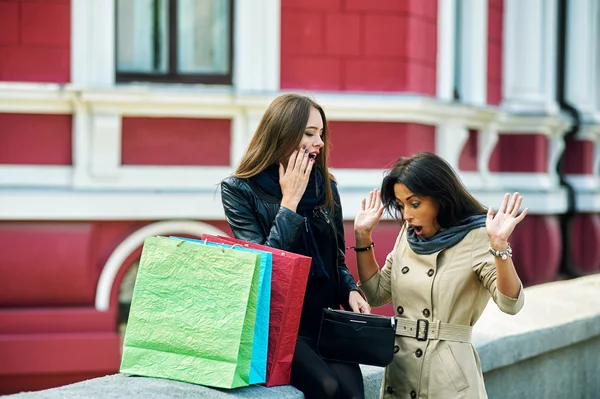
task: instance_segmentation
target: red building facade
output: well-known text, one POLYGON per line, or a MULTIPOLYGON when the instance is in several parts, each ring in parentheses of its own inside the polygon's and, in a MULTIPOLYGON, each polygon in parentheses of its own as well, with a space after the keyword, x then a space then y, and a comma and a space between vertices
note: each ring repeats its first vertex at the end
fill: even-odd
MULTIPOLYGON (((468 188, 486 205, 497 207, 504 193, 520 190, 531 213, 513 235, 514 259, 525 285, 560 279, 560 271, 600 272, 600 107, 600 49, 597 45, 600 6, 593 0, 522 3, 515 0, 347 0, 213 1, 212 9, 189 12, 198 21, 223 21, 228 29, 216 23, 209 35, 213 48, 208 70, 202 63, 203 47, 195 43, 193 61, 181 56, 189 34, 154 42, 143 52, 149 34, 144 17, 150 8, 173 24, 187 17, 180 12, 187 2, 139 0, 128 2, 101 0, 0 0, 0 274, 4 283, 0 295, 0 393, 39 389, 117 372, 120 359, 119 315, 127 301, 123 282, 128 270, 138 261, 143 240, 148 235, 228 233, 216 184, 234 170, 266 106, 279 93, 290 91, 308 93, 324 106, 331 128, 331 166, 340 186, 348 242, 353 241, 352 220, 362 197, 381 183, 382 173, 400 156, 428 150, 444 156, 459 172, 468 188), (564 109, 563 99, 577 111, 578 123, 564 109), (167 42, 172 46, 160 53, 155 45, 167 42), (132 31, 121 28, 120 21, 131 21, 132 31), (565 87, 564 99, 557 96, 557 86, 565 87), (182 73, 191 64, 193 73, 182 73)), ((394 244, 399 225, 385 219, 374 234, 380 263, 394 244)), ((349 267, 355 272, 354 258, 349 256, 349 267)))

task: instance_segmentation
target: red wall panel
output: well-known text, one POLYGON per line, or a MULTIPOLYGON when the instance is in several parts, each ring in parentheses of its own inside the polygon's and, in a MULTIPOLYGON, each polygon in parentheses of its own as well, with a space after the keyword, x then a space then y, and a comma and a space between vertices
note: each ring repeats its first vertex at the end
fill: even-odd
POLYGON ((491 172, 520 172, 543 173, 548 172, 548 140, 546 136, 539 134, 500 134, 498 142, 490 158, 489 167, 491 172))
POLYGON ((305 1, 299 2, 284 0, 282 4, 281 55, 281 88, 286 89, 302 89, 336 91, 411 92, 428 95, 435 95, 437 37, 437 0, 401 1, 396 0, 328 2, 305 1))
POLYGON ((566 147, 564 162, 564 171, 568 174, 593 174, 594 152, 594 143, 590 141, 569 141, 566 147))
POLYGON ((15 1, 10 2, 0 2, 0 45, 17 45, 19 42, 19 3, 15 1))
POLYGON ((354 122, 332 121, 329 123, 331 134, 330 157, 330 166, 337 168, 390 168, 400 156, 409 156, 417 152, 424 151, 434 152, 435 147, 435 128, 432 126, 408 123, 380 122, 354 122))
POLYGON ((325 50, 327 54, 337 56, 359 56, 361 49, 361 38, 359 29, 355 28, 361 24, 361 19, 359 15, 355 14, 333 13, 326 15, 325 26, 326 31, 325 34, 326 39, 325 46, 325 50))
POLYGON ((493 105, 499 105, 502 99, 502 48, 503 44, 502 40, 503 28, 503 0, 494 0, 489 2, 488 11, 488 38, 487 71, 488 76, 487 91, 487 103, 493 105))
POLYGON ((37 1, 35 2, 22 2, 21 9, 21 36, 23 45, 58 47, 63 47, 70 42, 70 7, 69 2, 55 1, 37 1))
POLYGON ((65 83, 70 81, 70 0, 58 0, 48 1, 40 0, 18 1, 5 0, 0 2, 0 81, 17 81, 65 83))
POLYGON ((304 0, 300 1, 296 0, 281 0, 281 7, 284 9, 308 9, 313 10, 332 11, 336 11, 341 9, 342 5, 342 0, 329 0, 325 1, 321 0, 304 0))
POLYGON ((91 223, 83 222, 2 222, 0 226, 0 274, 5 283, 0 291, 0 306, 35 306, 46 307, 56 305, 92 305, 95 297, 97 277, 90 268, 91 230, 91 223))
POLYGON ((60 308, 10 308, 0 309, 0 337, 4 334, 49 334, 81 332, 85 333, 94 332, 116 332, 116 326, 117 316, 115 310, 98 312, 94 307, 62 307, 60 308))
POLYGON ((572 256, 575 267, 586 273, 600 273, 600 267, 600 234, 600 215, 596 214, 577 214, 571 227, 572 256))
POLYGON ((122 165, 179 165, 226 166, 230 165, 231 123, 229 119, 158 118, 135 117, 124 117, 122 121, 122 165))
POLYGON ((477 171, 478 167, 477 165, 478 145, 478 131, 474 130, 469 130, 469 136, 461 153, 459 161, 459 169, 462 171, 477 171))
POLYGON ((0 114, 0 164, 25 164, 48 165, 72 165, 72 141, 71 137, 72 123, 71 115, 14 114, 0 114))
POLYGON ((557 216, 529 215, 516 228, 510 238, 510 242, 513 249, 513 260, 516 269, 524 285, 529 286, 556 280, 560 264, 562 247, 560 224, 557 216))

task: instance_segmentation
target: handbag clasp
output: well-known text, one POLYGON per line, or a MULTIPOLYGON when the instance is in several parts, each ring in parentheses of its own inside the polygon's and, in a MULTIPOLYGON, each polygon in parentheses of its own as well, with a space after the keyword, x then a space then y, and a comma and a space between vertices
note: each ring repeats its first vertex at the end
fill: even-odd
POLYGON ((429 321, 425 319, 417 319, 416 332, 415 338, 419 341, 425 341, 428 339, 429 321))

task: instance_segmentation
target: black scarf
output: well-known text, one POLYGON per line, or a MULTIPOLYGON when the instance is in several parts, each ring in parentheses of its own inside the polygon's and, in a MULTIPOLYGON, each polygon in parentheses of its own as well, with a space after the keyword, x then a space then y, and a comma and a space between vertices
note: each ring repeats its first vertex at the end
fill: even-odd
MULTIPOLYGON (((309 182, 305 191, 297 208, 297 213, 305 218, 306 224, 306 228, 301 228, 303 248, 301 248, 301 254, 312 258, 310 276, 318 278, 330 278, 319 253, 309 216, 315 206, 323 204, 325 196, 324 184, 321 172, 318 168, 313 168, 309 178, 309 182)), ((279 165, 272 165, 254 177, 254 180, 263 192, 282 200, 282 194, 281 187, 279 183, 279 165)))
POLYGON ((486 215, 472 215, 460 221, 458 225, 437 232, 434 236, 429 239, 423 238, 417 235, 412 227, 408 226, 408 242, 412 250, 416 253, 422 255, 430 254, 452 247, 462 240, 471 230, 484 226, 486 223, 486 215))

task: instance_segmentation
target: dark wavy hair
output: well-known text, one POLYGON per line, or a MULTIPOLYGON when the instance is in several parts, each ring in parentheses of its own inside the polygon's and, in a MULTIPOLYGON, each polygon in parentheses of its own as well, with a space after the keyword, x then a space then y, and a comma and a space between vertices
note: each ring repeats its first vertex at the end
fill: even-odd
POLYGON ((387 212, 398 220, 403 220, 403 216, 395 195, 394 186, 399 183, 404 185, 413 193, 419 196, 432 198, 439 206, 437 221, 441 228, 447 228, 458 225, 460 221, 470 216, 487 213, 487 209, 470 194, 452 167, 442 158, 435 154, 422 152, 409 157, 400 157, 383 179, 381 190, 382 200, 387 212))

